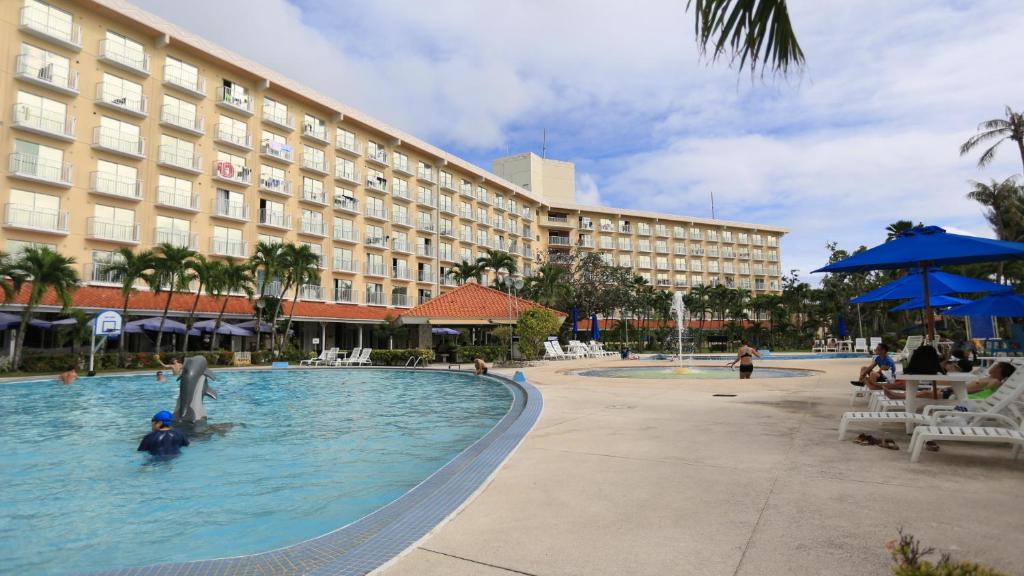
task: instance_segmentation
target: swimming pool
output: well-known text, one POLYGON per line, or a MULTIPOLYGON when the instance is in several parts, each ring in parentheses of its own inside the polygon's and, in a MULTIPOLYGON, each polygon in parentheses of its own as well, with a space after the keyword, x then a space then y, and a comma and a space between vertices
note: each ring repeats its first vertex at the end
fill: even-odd
MULTIPOLYGON (((860 353, 843 352, 835 353, 766 353, 762 353, 765 360, 806 360, 839 359, 868 358, 868 354, 860 353)), ((684 359, 690 359, 698 361, 716 361, 721 360, 730 361, 736 357, 735 353, 730 354, 695 354, 691 356, 684 354, 684 359)), ((644 360, 659 360, 674 359, 675 355, 657 354, 643 357, 644 360)))
POLYGON ((241 423, 223 436, 195 442, 176 459, 160 463, 134 451, 154 411, 172 407, 178 393, 175 383, 156 384, 151 376, 83 378, 70 387, 48 382, 0 384, 0 481, 4 487, 4 522, 0 524, 0 573, 61 574, 158 563, 250 554, 304 541, 360 518, 405 493, 486 433, 507 412, 513 395, 501 382, 456 373, 373 370, 290 370, 286 371, 223 371, 213 385, 220 399, 206 402, 211 421, 241 423))
MULTIPOLYGON (((606 368, 576 371, 572 374, 584 376, 614 378, 658 379, 738 379, 738 369, 718 366, 695 366, 687 367, 661 366, 659 367, 640 367, 606 368)), ((804 377, 814 375, 815 371, 792 369, 766 368, 756 367, 751 378, 773 378, 804 377)))

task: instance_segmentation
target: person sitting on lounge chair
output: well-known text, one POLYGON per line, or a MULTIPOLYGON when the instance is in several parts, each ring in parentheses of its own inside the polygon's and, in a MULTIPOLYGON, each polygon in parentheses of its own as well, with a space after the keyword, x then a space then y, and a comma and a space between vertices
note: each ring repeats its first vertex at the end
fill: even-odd
POLYGON ((851 381, 851 384, 858 386, 866 386, 869 388, 877 390, 881 388, 880 382, 884 384, 888 381, 884 371, 889 370, 892 380, 895 380, 896 372, 896 364, 894 360, 888 356, 889 349, 887 345, 883 343, 879 343, 875 349, 875 356, 869 364, 861 368, 860 375, 858 380, 851 381))
MULTIPOLYGON (((987 376, 978 379, 968 384, 966 391, 970 400, 981 400, 990 396, 1001 386, 1003 382, 1015 372, 1015 368, 1012 364, 1005 362, 999 362, 992 365, 989 369, 987 376)), ((886 386, 885 393, 888 398, 895 399, 906 399, 906 392, 886 386)), ((921 390, 917 392, 917 398, 932 398, 934 393, 930 390, 921 390)), ((946 388, 942 394, 943 398, 949 398, 952 394, 952 388, 946 388)))

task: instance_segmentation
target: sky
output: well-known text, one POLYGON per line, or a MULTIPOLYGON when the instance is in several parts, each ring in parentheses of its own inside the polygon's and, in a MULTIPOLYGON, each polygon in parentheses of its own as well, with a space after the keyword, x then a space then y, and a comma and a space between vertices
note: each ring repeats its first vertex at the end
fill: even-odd
POLYGON ((133 0, 136 5, 487 169, 495 157, 526 151, 540 152, 545 131, 548 157, 576 162, 579 202, 709 218, 713 193, 717 218, 789 227, 781 247, 782 267, 816 283, 810 271, 827 263, 827 241, 848 248, 884 242, 886 225, 903 218, 966 233, 992 236, 979 206, 965 198, 972 180, 1000 180, 1023 171, 1019 155, 1007 142, 989 167, 978 169, 975 154, 961 158, 958 146, 975 132, 980 121, 1004 116, 1004 108, 1024 109, 1024 75, 1018 62, 1020 30, 1024 29, 1024 2, 1009 0, 789 0, 792 22, 808 60, 803 72, 790 78, 752 77, 723 63, 702 62, 694 41, 693 21, 682 0, 435 0, 342 1, 338 0, 133 0))

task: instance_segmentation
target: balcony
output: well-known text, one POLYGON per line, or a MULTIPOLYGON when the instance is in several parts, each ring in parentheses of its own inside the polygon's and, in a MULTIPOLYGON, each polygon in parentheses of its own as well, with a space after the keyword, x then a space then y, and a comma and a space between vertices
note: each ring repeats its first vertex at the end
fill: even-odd
POLYGON ((336 258, 333 261, 333 271, 347 273, 358 273, 358 263, 350 259, 336 258))
POLYGON ((92 172, 90 176, 90 193, 137 201, 141 201, 143 197, 142 191, 143 189, 142 180, 131 178, 127 178, 108 173, 92 172))
POLYGON ((96 149, 105 151, 129 157, 135 159, 141 159, 145 157, 145 139, 139 136, 124 134, 109 128, 101 126, 94 127, 92 147, 96 149))
POLYGON ((392 210, 391 221, 393 225, 408 228, 412 228, 412 222, 410 217, 406 214, 401 214, 392 210))
POLYGON ((411 280, 412 278, 411 270, 407 267, 392 267, 392 278, 398 280, 411 280))
POLYGON ((303 300, 323 300, 323 289, 321 285, 306 284, 299 286, 299 298, 303 300))
POLYGON ((367 235, 365 238, 365 245, 367 248, 382 249, 387 249, 387 244, 385 236, 373 236, 367 235))
POLYGON ((639 252, 643 252, 650 253, 651 251, 651 247, 649 244, 639 243, 637 247, 637 251, 639 252))
POLYGON ((472 185, 463 185, 460 189, 460 195, 464 197, 464 198, 475 199, 472 185))
POLYGON ((473 213, 472 209, 468 209, 464 207, 459 213, 460 218, 471 221, 475 221, 475 217, 473 213))
POLYGON ((421 166, 417 171, 417 178, 420 182, 430 184, 436 184, 436 173, 430 168, 425 168, 421 166))
POLYGON ((288 145, 277 142, 262 142, 260 149, 260 153, 262 157, 280 161, 290 164, 293 162, 293 151, 288 145))
POLYGON ((252 102, 246 91, 240 90, 233 90, 229 87, 221 86, 217 90, 217 105, 241 114, 248 116, 253 116, 253 111, 252 102))
POLYGON ((417 204, 422 208, 428 208, 432 209, 436 208, 436 199, 432 196, 428 196, 420 195, 416 200, 417 204))
POLYGON ((356 156, 360 155, 358 139, 354 137, 348 138, 342 135, 336 133, 335 144, 335 149, 338 151, 356 156))
POLYGON ((5 227, 22 229, 58 235, 68 235, 68 212, 53 211, 9 203, 5 205, 4 222, 5 227))
POLYGON ((353 303, 353 290, 350 288, 335 288, 334 290, 333 301, 336 303, 353 303))
POLYGON ((226 256, 244 258, 248 256, 248 247, 247 242, 240 240, 235 240, 224 238, 213 237, 211 241, 210 253, 219 256, 226 256))
POLYGON ((303 186, 300 201, 315 204, 321 206, 327 206, 327 198, 325 192, 322 190, 318 190, 314 188, 303 186))
POLYGON ((202 160, 201 155, 196 154, 186 153, 173 146, 167 145, 161 145, 158 151, 158 165, 165 166, 196 174, 202 173, 202 160))
POLYGON ((68 49, 75 51, 80 51, 82 47, 82 29, 80 25, 69 23, 64 19, 53 16, 50 12, 33 5, 26 5, 21 8, 20 15, 19 29, 24 32, 49 41, 68 49))
POLYGON ((291 230, 291 215, 280 211, 269 210, 265 208, 258 209, 258 219, 257 223, 262 226, 284 230, 291 230))
POLYGON ((384 306, 386 305, 385 298, 385 294, 380 291, 372 291, 368 290, 365 294, 365 302, 367 305, 384 306))
POLYGON ((38 58, 23 54, 16 56, 15 74, 18 79, 68 95, 79 95, 79 76, 78 72, 60 68, 51 63, 47 63, 38 58))
POLYGON ((470 243, 474 243, 474 239, 472 235, 472 233, 460 233, 459 240, 462 242, 470 243))
POLYGON ((433 258, 435 256, 436 252, 433 246, 424 244, 418 244, 416 252, 419 257, 433 258))
POLYGON ((364 274, 368 276, 383 277, 387 277, 387 272, 384 264, 380 263, 370 263, 368 262, 365 267, 365 270, 364 274))
POLYGON ((522 229, 522 237, 523 237, 528 240, 532 240, 532 230, 530 226, 526 225, 524 225, 522 229))
POLYGON ((441 282, 441 286, 452 287, 459 285, 453 277, 449 275, 446 275, 441 278, 441 282))
POLYGON ((139 234, 140 226, 137 224, 129 224, 113 222, 93 217, 87 219, 87 237, 91 239, 120 243, 131 244, 137 244, 139 241, 139 234))
POLYGON ((534 251, 529 247, 524 246, 521 251, 521 253, 524 258, 533 259, 534 257, 534 251))
POLYGON ((397 161, 397 158, 391 170, 397 174, 407 176, 414 176, 413 172, 409 168, 407 160, 401 161, 397 161))
POLYGON ((288 180, 265 174, 260 176, 259 185, 259 189, 262 191, 288 197, 292 196, 291 189, 291 182, 288 180))
POLYGON ((307 123, 303 125, 303 131, 302 136, 315 142, 327 145, 330 144, 327 134, 326 125, 316 125, 307 123))
POLYGON ((304 218, 300 218, 299 232, 303 234, 324 237, 326 236, 325 225, 322 220, 315 220, 304 218))
POLYGON ((350 228, 346 228, 339 226, 333 226, 333 240, 341 242, 358 243, 360 238, 359 232, 350 228))
POLYGON ((430 220, 418 220, 416 226, 417 230, 422 232, 433 233, 436 231, 436 227, 434 223, 430 220))
POLYGON ((529 207, 524 207, 522 210, 521 215, 523 219, 529 221, 533 221, 534 217, 533 216, 533 212, 529 207))
POLYGON ((631 226, 627 225, 620 225, 618 229, 619 233, 624 234, 631 234, 633 233, 633 229, 631 226))
POLYGON ((368 143, 367 148, 366 161, 375 164, 382 166, 389 166, 389 160, 387 152, 383 148, 371 146, 368 143))
POLYGON ((490 205, 489 197, 485 190, 479 190, 476 198, 479 203, 487 205, 490 205))
POLYGON ((443 237, 452 238, 456 238, 453 227, 442 227, 439 231, 439 235, 443 237))
POLYGON ((99 284, 115 286, 120 286, 123 276, 111 270, 110 267, 115 262, 93 262, 86 264, 84 278, 87 283, 92 284, 99 284))
POLYGON ((200 211, 199 195, 194 193, 184 191, 180 191, 173 188, 157 186, 156 191, 156 204, 159 206, 195 213, 200 211))
POLYGON ((386 194, 388 193, 387 179, 382 177, 368 177, 366 183, 366 189, 369 191, 378 192, 386 194))
POLYGON ((159 245, 164 243, 194 250, 198 249, 197 236, 188 232, 165 228, 154 228, 154 244, 159 245))
POLYGON ((454 255, 453 251, 449 250, 444 250, 439 253, 439 260, 446 262, 455 262, 454 255))
POLYGON ((307 154, 302 154, 300 164, 301 168, 325 176, 330 174, 328 163, 325 158, 307 154))
POLYGON ((212 210, 211 215, 222 218, 245 222, 249 221, 249 205, 243 202, 232 202, 222 198, 212 201, 212 210))
POLYGON ((294 130, 294 119, 292 115, 285 113, 276 112, 272 106, 268 106, 265 99, 262 109, 262 120, 263 122, 290 132, 294 130))
POLYGON ((359 214, 358 202, 356 199, 348 196, 335 195, 334 200, 334 209, 354 214, 359 214))
POLYGON ((218 123, 214 139, 217 143, 248 152, 252 150, 252 146, 251 139, 248 133, 242 134, 233 131, 230 125, 226 125, 223 123, 218 123))
POLYGON ((107 39, 102 39, 99 44, 98 59, 106 63, 143 77, 148 77, 150 73, 150 56, 143 50, 138 50, 125 44, 107 39))
POLYGON ((70 188, 72 184, 72 167, 70 163, 46 160, 34 155, 23 154, 15 152, 9 155, 9 177, 17 178, 65 188, 70 188))
POLYGON ((365 212, 365 216, 369 218, 386 221, 388 220, 388 212, 386 208, 375 208, 367 206, 365 212))
POLYGON ((453 215, 458 215, 452 203, 450 201, 446 202, 442 202, 438 205, 441 212, 446 214, 453 215))
POLYGON ((514 236, 520 236, 520 230, 518 226, 513 222, 509 222, 506 227, 508 233, 514 236))
POLYGON ((549 236, 548 241, 548 245, 559 246, 570 246, 570 241, 569 237, 565 236, 549 236))
POLYGON ((475 219, 478 224, 482 226, 488 226, 489 228, 490 223, 488 215, 485 213, 478 213, 476 219, 475 219))
POLYGON ((361 183, 360 174, 354 167, 346 166, 339 162, 335 167, 334 177, 336 180, 348 183, 357 186, 361 183))
POLYGON ((206 86, 206 79, 198 76, 190 77, 182 72, 179 68, 169 65, 163 65, 163 85, 183 91, 188 94, 200 98, 205 98, 207 93, 206 86))
POLYGON ((391 305, 397 307, 410 307, 408 295, 403 293, 392 293, 391 298, 391 305))
POLYGON ((12 128, 66 141, 73 141, 75 137, 75 119, 70 116, 47 111, 37 106, 20 103, 15 103, 12 108, 12 128))
POLYGON ((244 165, 238 164, 228 161, 222 161, 218 160, 213 162, 212 166, 214 179, 239 185, 246 186, 251 185, 251 169, 244 165))
POLYGON ((148 98, 143 95, 137 95, 125 94, 122 90, 103 82, 99 82, 96 87, 96 104, 138 117, 146 117, 148 113, 148 98))
POLYGON ((178 114, 173 106, 166 105, 161 108, 160 117, 160 124, 164 126, 174 128, 196 135, 201 135, 205 133, 204 119, 199 116, 195 116, 191 117, 178 114))
POLYGON ((412 197, 409 193, 408 189, 399 189, 396 185, 392 190, 392 196, 396 201, 400 201, 404 203, 408 203, 412 201, 412 197))
POLYGON ((413 253, 412 252, 410 245, 407 240, 401 239, 393 239, 392 242, 392 250, 398 252, 409 254, 413 253))

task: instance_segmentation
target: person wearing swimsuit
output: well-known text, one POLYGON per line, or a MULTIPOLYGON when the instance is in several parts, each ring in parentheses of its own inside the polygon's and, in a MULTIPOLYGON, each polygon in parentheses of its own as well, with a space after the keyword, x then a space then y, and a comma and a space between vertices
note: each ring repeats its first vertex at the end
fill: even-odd
POLYGON ((737 362, 740 364, 739 373, 740 379, 750 379, 753 369, 753 356, 760 358, 762 357, 754 348, 750 347, 747 340, 743 340, 737 352, 737 358, 728 364, 732 368, 737 362))

